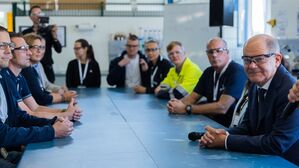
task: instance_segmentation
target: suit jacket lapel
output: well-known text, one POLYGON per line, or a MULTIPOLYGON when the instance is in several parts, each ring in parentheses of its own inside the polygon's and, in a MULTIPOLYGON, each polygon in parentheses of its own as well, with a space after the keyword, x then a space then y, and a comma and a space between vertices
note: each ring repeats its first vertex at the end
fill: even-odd
POLYGON ((272 112, 273 105, 276 97, 278 96, 276 94, 277 88, 278 90, 281 85, 281 76, 284 72, 285 74, 285 69, 281 66, 279 66, 276 73, 275 74, 273 78, 267 91, 264 104, 262 109, 263 111, 258 113, 261 113, 259 118, 258 120, 257 127, 258 129, 261 125, 266 115, 267 114, 272 112))

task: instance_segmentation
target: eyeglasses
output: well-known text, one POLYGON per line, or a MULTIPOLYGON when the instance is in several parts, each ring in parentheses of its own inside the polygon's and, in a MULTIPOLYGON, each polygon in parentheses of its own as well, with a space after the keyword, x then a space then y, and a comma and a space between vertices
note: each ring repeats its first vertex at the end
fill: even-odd
POLYGON ((30 16, 45 16, 45 13, 41 12, 42 13, 31 13, 30 16))
POLYGON ((76 51, 81 49, 82 48, 84 47, 75 47, 72 49, 76 50, 76 51))
POLYGON ((29 45, 22 45, 24 46, 16 47, 12 50, 16 51, 14 50, 24 51, 28 51, 29 49, 29 45))
POLYGON ((168 57, 171 57, 175 55, 181 55, 183 53, 180 51, 173 51, 175 52, 170 52, 168 53, 168 57))
POLYGON ((3 50, 7 49, 8 47, 11 51, 12 50, 15 48, 15 44, 14 43, 0 42, 0 49, 3 50))
POLYGON ((41 45, 33 45, 28 47, 31 49, 38 50, 45 50, 45 46, 41 45))
POLYGON ((134 48, 138 47, 138 45, 134 45, 126 44, 126 47, 130 48, 134 48))
POLYGON ((221 54, 225 51, 227 51, 227 49, 225 48, 217 48, 215 49, 210 49, 206 50, 207 55, 213 55, 215 51, 216 54, 221 54))
POLYGON ((150 52, 154 52, 158 50, 158 48, 147 48, 146 47, 145 52, 149 53, 150 52))
POLYGON ((276 54, 274 53, 270 53, 268 54, 264 54, 253 56, 242 56, 243 62, 246 65, 250 65, 253 61, 256 65, 260 65, 266 62, 267 62, 267 58, 271 57, 272 56, 276 54))

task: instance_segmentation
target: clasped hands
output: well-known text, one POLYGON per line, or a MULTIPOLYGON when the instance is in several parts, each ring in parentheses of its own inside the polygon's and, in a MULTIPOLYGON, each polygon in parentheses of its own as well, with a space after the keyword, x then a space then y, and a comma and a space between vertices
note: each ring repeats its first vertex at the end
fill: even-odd
POLYGON ((167 106, 167 110, 170 112, 168 113, 177 114, 185 114, 186 112, 185 107, 186 109, 186 105, 180 100, 174 98, 172 99, 169 101, 168 100, 167 106))
POLYGON ((199 141, 199 145, 202 147, 215 148, 225 148, 225 139, 227 138, 228 134, 228 132, 226 130, 222 129, 216 129, 210 126, 206 126, 205 128, 206 132, 205 133, 201 138, 199 141))

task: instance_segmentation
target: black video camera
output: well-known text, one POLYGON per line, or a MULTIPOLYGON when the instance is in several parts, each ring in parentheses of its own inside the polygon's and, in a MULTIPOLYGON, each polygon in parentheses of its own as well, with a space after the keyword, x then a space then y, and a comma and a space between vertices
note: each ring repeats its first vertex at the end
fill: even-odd
POLYGON ((40 20, 39 25, 38 34, 42 36, 42 37, 46 37, 48 33, 50 33, 53 27, 53 25, 49 25, 49 18, 50 20, 49 16, 39 16, 39 22, 40 20))
POLYGON ((40 23, 41 27, 46 27, 47 24, 49 24, 49 17, 47 16, 40 16, 39 19, 40 19, 40 23))

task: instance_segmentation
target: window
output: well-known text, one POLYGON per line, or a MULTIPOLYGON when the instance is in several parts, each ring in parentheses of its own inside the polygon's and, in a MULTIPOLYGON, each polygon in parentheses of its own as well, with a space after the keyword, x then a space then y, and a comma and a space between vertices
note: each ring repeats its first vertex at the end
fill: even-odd
POLYGON ((262 0, 253 0, 248 3, 252 2, 249 5, 250 10, 249 10, 251 14, 250 14, 248 19, 249 21, 249 37, 250 37, 257 34, 264 33, 270 33, 270 29, 266 22, 267 22, 267 18, 270 18, 270 12, 269 7, 270 1, 268 0, 260 1, 262 0))

